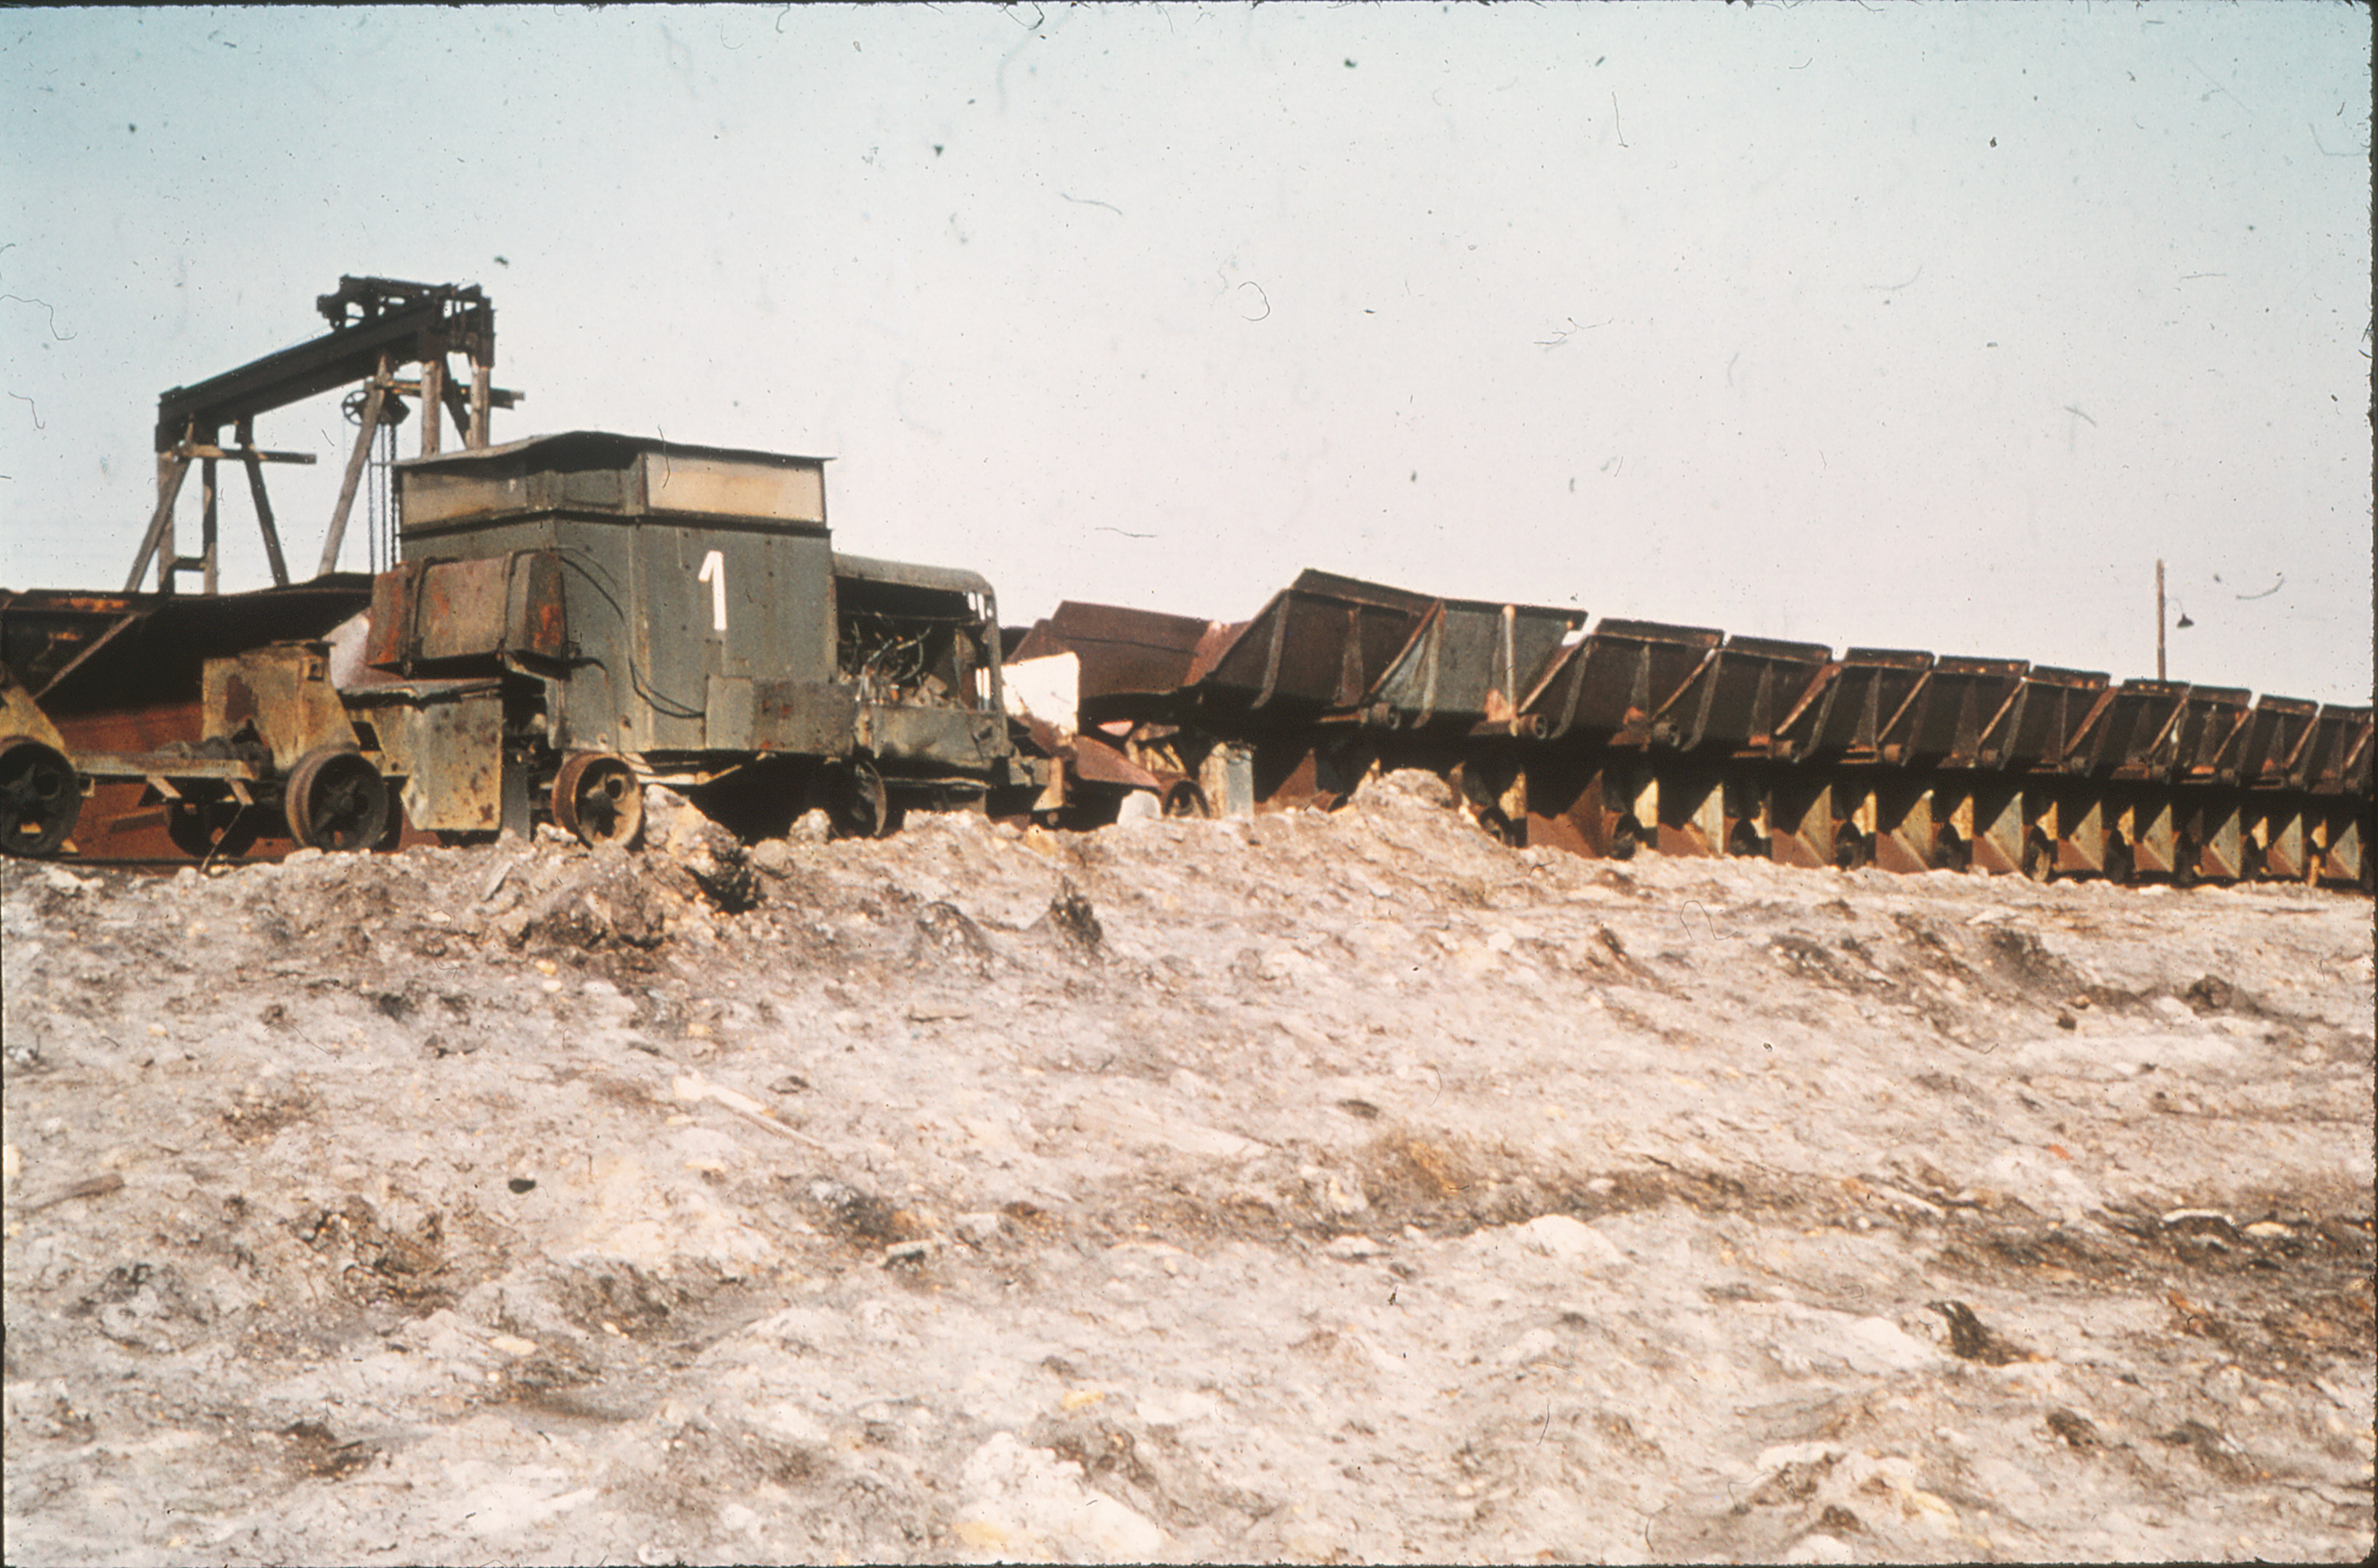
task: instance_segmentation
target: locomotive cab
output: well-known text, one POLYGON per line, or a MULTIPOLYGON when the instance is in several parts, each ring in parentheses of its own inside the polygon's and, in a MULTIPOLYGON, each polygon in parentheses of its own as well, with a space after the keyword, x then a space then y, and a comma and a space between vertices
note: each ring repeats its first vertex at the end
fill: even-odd
POLYGON ((825 515, 823 460, 582 431, 406 461, 395 465, 402 564, 376 580, 368 642, 349 700, 375 712, 375 732, 394 755, 451 755, 463 733, 485 760, 492 736, 501 766, 414 768, 406 774, 406 808, 416 826, 452 831, 522 826, 541 800, 567 824, 572 757, 616 759, 596 779, 620 811, 623 773, 753 805, 766 823, 819 803, 856 833, 887 830, 903 802, 945 803, 1020 780, 1001 706, 997 612, 989 582, 971 573, 835 555, 825 515))

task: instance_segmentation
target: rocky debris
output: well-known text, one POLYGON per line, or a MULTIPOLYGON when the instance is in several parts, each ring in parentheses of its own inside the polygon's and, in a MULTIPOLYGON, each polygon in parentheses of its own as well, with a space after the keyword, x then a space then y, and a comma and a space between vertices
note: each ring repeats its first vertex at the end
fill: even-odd
POLYGON ((665 795, 649 804, 654 847, 631 855, 558 839, 149 876, 4 865, 6 1506, 12 1560, 1445 1560, 2360 1559, 2372 1547, 2372 965, 2367 902, 2276 887, 2173 893, 1642 858, 1622 865, 1504 848, 1463 822, 1435 778, 1390 775, 1339 809, 1066 835, 926 814, 880 842, 800 829, 746 850, 665 795))
POLYGON ((1928 1302, 1928 1309, 1942 1315, 1949 1326, 1952 1353, 1960 1358, 1993 1366, 2004 1366, 2012 1362, 2042 1359, 2037 1355, 2016 1345, 1985 1324, 1966 1303, 1952 1300, 1928 1302))
POLYGON ((668 789, 655 784, 645 789, 644 846, 648 861, 658 860, 646 870, 664 883, 679 882, 682 897, 696 892, 727 914, 741 913, 757 906, 763 897, 760 869, 753 862, 751 850, 742 840, 668 789))

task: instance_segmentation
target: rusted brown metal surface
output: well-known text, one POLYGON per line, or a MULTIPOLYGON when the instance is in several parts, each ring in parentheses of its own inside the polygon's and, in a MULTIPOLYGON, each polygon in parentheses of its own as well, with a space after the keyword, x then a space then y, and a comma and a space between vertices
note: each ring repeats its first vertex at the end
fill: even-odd
POLYGON ((1821 670, 1790 713, 1776 726, 1776 754, 1796 761, 1821 759, 1838 764, 1883 761, 1885 739, 1898 725, 1931 670, 1935 656, 1918 651, 1853 648, 1821 670))
POLYGON ((1195 618, 1069 600, 1061 603, 1048 617, 1035 624, 1008 657, 1016 662, 1070 652, 1080 660, 1079 690, 1082 702, 1169 694, 1192 685, 1201 672, 1195 669, 1198 651, 1215 630, 1215 623, 1195 618))
POLYGON ((1196 683, 1201 694, 1215 702, 1251 710, 1286 708, 1305 716, 1330 709, 1351 713, 1409 642, 1434 601, 1425 596, 1308 569, 1233 636, 1196 683))
POLYGON ((1521 709, 1524 716, 1543 720, 1536 732, 1543 740, 1558 741, 1576 732, 1639 744, 1647 741, 1650 718, 1685 685, 1725 635, 1717 630, 1605 618, 1561 656, 1541 678, 1521 709))
POLYGON ((373 667, 406 674, 433 671, 462 661, 497 659, 510 655, 559 660, 569 649, 563 565, 551 552, 515 550, 498 557, 432 563, 407 562, 375 578, 366 659, 373 667))
POLYGON ((1509 733, 1519 727, 1519 707, 1554 658, 1580 633, 1589 618, 1583 612, 1551 607, 1463 599, 1434 600, 1408 642, 1357 705, 1365 721, 1384 728, 1426 729, 1434 725, 1489 726, 1509 733))

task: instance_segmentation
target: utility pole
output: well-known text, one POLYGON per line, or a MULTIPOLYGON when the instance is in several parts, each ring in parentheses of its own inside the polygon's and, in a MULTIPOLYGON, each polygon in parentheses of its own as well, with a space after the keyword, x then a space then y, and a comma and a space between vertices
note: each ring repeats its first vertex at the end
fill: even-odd
POLYGON ((2161 682, 2167 679, 2166 652, 2164 562, 2159 557, 2156 563, 2156 680, 2161 682))

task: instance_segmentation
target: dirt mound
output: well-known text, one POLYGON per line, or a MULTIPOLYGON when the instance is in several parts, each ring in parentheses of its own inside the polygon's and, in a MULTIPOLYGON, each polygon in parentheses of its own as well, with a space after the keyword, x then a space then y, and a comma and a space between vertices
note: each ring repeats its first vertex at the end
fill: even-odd
POLYGON ((926 814, 881 842, 800 833, 748 847, 659 790, 635 855, 553 839, 148 878, 6 864, 6 1520, 14 1562, 993 1560, 2360 1558, 2372 1547, 2372 946, 2367 901, 2278 887, 2160 892, 1660 859, 1592 863, 1493 842, 1433 777, 1390 776, 1339 811, 1051 834, 926 814))

